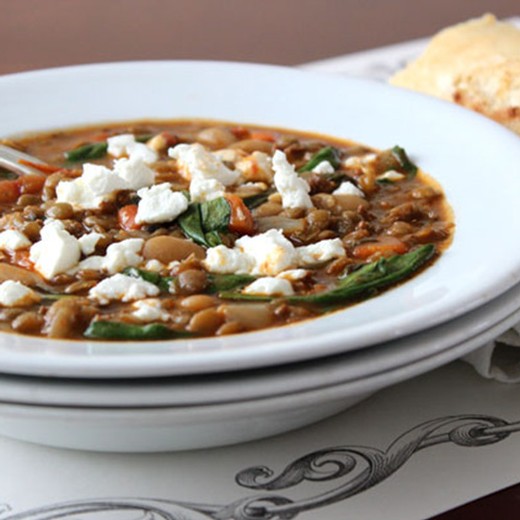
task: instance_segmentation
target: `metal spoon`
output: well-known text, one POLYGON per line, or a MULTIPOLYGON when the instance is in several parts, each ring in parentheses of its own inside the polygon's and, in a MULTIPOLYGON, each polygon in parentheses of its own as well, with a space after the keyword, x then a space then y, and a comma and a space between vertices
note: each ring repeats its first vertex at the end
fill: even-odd
POLYGON ((34 175, 36 174, 43 175, 42 171, 32 167, 29 165, 24 163, 24 161, 36 164, 46 165, 46 163, 37 158, 19 151, 7 146, 0 144, 0 166, 8 170, 21 175, 34 175))

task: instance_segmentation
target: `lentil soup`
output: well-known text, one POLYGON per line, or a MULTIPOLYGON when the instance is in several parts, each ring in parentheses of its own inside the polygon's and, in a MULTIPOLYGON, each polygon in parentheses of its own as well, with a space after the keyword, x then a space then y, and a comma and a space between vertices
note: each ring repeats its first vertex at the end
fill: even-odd
POLYGON ((83 128, 24 137, 3 142, 47 162, 41 174, 14 178, 10 172, 0 171, 0 330, 54 338, 117 340, 153 340, 191 336, 198 337, 231 334, 293 323, 359 302, 411 277, 431 263, 450 242, 453 228, 450 210, 439 186, 418 169, 399 145, 381 152, 350 141, 295 131, 196 120, 192 121, 143 121, 83 128))

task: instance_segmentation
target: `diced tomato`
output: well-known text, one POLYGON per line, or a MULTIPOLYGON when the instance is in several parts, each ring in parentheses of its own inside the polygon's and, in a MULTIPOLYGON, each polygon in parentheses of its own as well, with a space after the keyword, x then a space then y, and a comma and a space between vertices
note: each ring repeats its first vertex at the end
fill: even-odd
POLYGON ((101 133, 93 135, 90 139, 91 142, 100 142, 105 141, 112 135, 108 132, 101 132, 101 133))
POLYGON ((253 216, 243 201, 238 195, 230 194, 226 194, 226 199, 230 205, 231 211, 229 230, 232 232, 243 235, 249 235, 254 233, 255 227, 253 216))
POLYGON ((44 164, 37 163, 23 159, 19 159, 19 163, 23 165, 29 166, 43 173, 50 174, 54 173, 62 169, 62 167, 55 166, 44 164))
POLYGON ((250 137, 250 132, 248 129, 241 127, 235 127, 230 129, 233 134, 236 138, 240 140, 247 139, 250 137))
POLYGON ((256 160, 251 160, 250 165, 251 163, 251 174, 254 179, 259 173, 260 169, 256 160))
POLYGON ((256 140, 260 140, 270 142, 275 142, 275 139, 276 140, 274 136, 268 132, 256 131, 252 131, 254 132, 251 132, 250 138, 256 140))
POLYGON ((35 194, 40 193, 46 180, 46 177, 39 175, 26 175, 19 178, 20 185, 20 192, 23 194, 35 194))
POLYGON ((29 250, 21 250, 13 252, 11 257, 13 264, 25 268, 29 269, 33 269, 33 263, 30 259, 30 254, 29 250))
POLYGON ((127 205, 121 208, 118 212, 118 221, 121 228, 127 231, 136 230, 140 228, 140 225, 136 223, 136 218, 138 206, 134 204, 130 205, 127 205))
POLYGON ((365 260, 377 255, 377 257, 386 257, 398 254, 403 254, 407 252, 409 248, 405 243, 398 239, 393 238, 379 242, 369 242, 361 244, 355 247, 352 254, 357 259, 365 260))
POLYGON ((18 198, 21 192, 21 184, 19 180, 6 180, 0 181, 0 203, 11 203, 15 202, 18 198))
POLYGON ((179 143, 180 141, 177 135, 176 135, 171 132, 167 131, 163 131, 160 135, 165 139, 166 147, 168 148, 173 147, 179 143))

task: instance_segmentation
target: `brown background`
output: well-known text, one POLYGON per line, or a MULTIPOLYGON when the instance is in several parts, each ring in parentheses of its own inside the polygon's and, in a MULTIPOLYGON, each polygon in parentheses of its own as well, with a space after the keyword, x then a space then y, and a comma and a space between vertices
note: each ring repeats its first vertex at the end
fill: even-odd
MULTIPOLYGON (((490 11, 501 17, 520 15, 520 0, 205 0, 0 0, 0 74, 37 68, 91 62, 139 59, 223 59, 288 64, 296 64, 430 35, 443 27, 490 11)), ((487 520, 492 517, 507 520, 519 517, 520 490, 518 486, 437 517, 438 520, 487 520)))
POLYGON ((138 59, 220 59, 295 64, 428 35, 447 25, 490 11, 501 17, 520 15, 520 6, 518 0, 292 0, 0 0, 0 73, 78 63, 138 59))

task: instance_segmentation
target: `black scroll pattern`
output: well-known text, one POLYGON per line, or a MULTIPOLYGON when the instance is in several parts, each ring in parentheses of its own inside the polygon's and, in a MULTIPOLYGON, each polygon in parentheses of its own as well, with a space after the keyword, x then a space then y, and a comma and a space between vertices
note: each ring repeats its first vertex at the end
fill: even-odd
POLYGON ((141 498, 113 498, 85 500, 52 505, 18 513, 10 511, 7 505, 0 506, 0 520, 49 520, 83 518, 105 512, 125 513, 128 520, 289 520, 308 511, 315 510, 347 499, 375 486, 395 473, 418 451, 439 445, 449 443, 468 448, 474 448, 500 442, 513 433, 520 431, 520 421, 511 423, 499 418, 480 415, 462 415, 436 419, 420 424, 401 435, 384 450, 365 446, 339 446, 322 449, 305 455, 289 464, 279 474, 265 466, 255 466, 240 471, 235 477, 236 484, 242 488, 250 489, 257 494, 223 505, 190 503, 171 499, 141 498), (319 483, 328 488, 319 494, 296 500, 280 494, 307 482, 319 483))

